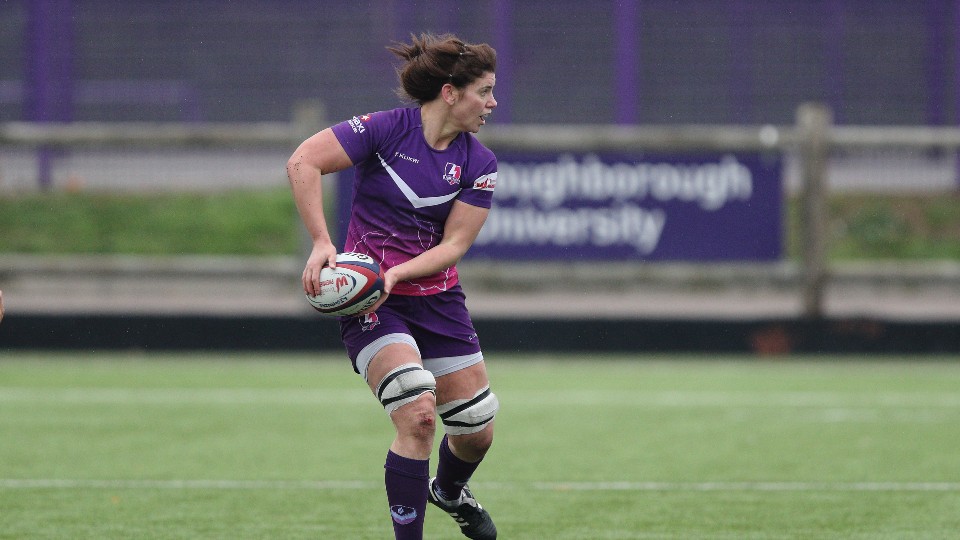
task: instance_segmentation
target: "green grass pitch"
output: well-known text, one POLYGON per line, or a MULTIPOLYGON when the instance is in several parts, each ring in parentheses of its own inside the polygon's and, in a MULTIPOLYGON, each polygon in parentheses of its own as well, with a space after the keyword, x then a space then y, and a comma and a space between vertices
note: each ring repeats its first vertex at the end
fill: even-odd
MULTIPOLYGON (((471 484, 479 500, 490 510, 504 539, 857 539, 952 538, 960 529, 960 363, 954 358, 794 358, 767 360, 746 357, 616 356, 492 356, 487 359, 493 386, 501 401, 495 445, 471 484)), ((382 463, 393 432, 385 414, 341 355, 68 353, 5 353, 0 360, 0 539, 198 539, 382 539, 392 537, 382 482, 382 463)), ((426 538, 462 539, 452 519, 433 509, 427 511, 426 538)))

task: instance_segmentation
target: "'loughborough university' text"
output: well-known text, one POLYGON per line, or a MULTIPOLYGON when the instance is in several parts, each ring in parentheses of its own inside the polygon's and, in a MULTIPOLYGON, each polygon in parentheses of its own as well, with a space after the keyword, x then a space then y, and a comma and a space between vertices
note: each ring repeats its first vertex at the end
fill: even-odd
POLYGON ((563 154, 554 162, 520 163, 501 162, 498 167, 500 182, 497 187, 494 207, 477 241, 478 245, 522 245, 601 248, 617 246, 628 247, 636 254, 647 255, 655 250, 668 223, 669 207, 694 205, 700 212, 710 213, 720 210, 729 203, 749 201, 754 191, 754 180, 750 168, 739 162, 735 156, 727 155, 708 163, 628 162, 605 162, 595 155, 586 155, 579 161, 571 154, 563 154))

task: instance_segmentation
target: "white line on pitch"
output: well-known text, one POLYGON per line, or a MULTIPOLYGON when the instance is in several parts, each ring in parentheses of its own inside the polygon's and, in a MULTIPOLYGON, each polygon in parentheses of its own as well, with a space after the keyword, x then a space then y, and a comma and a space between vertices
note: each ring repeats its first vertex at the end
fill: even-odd
POLYGON ((816 482, 711 482, 689 483, 654 482, 553 482, 549 483, 534 483, 533 486, 540 490, 573 491, 753 491, 776 492, 839 491, 868 492, 894 492, 911 491, 928 492, 932 491, 941 492, 960 491, 960 482, 853 482, 849 483, 837 482, 826 483, 816 482))
MULTIPOLYGON (((853 394, 836 392, 763 391, 750 393, 698 391, 604 391, 582 390, 564 392, 561 398, 554 393, 532 391, 515 394, 502 392, 501 401, 524 406, 552 406, 559 403, 568 406, 708 407, 803 407, 915 407, 952 409, 960 408, 960 395, 946 392, 886 393, 853 394)), ((373 402, 367 390, 358 384, 357 388, 325 389, 181 388, 72 388, 60 389, 13 387, 0 387, 0 402, 99 404, 103 403, 160 405, 207 404, 312 404, 373 402)))
POLYGON ((65 489, 203 489, 228 490, 324 490, 370 489, 381 485, 382 483, 359 481, 295 481, 273 480, 185 480, 181 479, 169 480, 118 480, 96 479, 0 479, 0 489, 23 489, 42 488, 65 489))
POLYGON ((242 388, 238 389, 168 388, 77 388, 55 389, 12 387, 0 387, 0 402, 99 404, 139 404, 156 405, 219 404, 231 405, 244 404, 315 404, 372 402, 373 398, 365 388, 358 385, 357 389, 328 389, 320 390, 284 389, 262 389, 242 388))
MULTIPOLYGON (((624 491, 645 492, 668 491, 718 492, 726 491, 765 492, 960 492, 960 482, 688 482, 507 482, 478 482, 475 487, 502 490, 577 491, 624 491)), ((370 481, 295 481, 273 480, 122 480, 90 479, 0 479, 0 489, 162 489, 185 490, 193 489, 220 490, 348 490, 381 489, 383 483, 370 481)))

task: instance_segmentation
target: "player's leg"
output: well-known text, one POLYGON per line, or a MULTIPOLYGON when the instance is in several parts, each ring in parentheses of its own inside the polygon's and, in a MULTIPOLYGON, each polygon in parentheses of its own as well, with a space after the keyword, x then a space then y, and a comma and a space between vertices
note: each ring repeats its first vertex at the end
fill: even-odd
POLYGON ((424 370, 417 350, 406 343, 392 343, 379 350, 373 357, 367 368, 367 383, 389 414, 397 433, 390 450, 400 455, 416 459, 429 459, 434 439, 436 410, 435 379, 429 371, 424 370))
POLYGON ((434 440, 436 407, 435 380, 432 374, 422 368, 418 352, 414 345, 403 342, 394 342, 381 347, 372 357, 366 368, 367 382, 388 413, 396 431, 396 436, 389 449, 384 466, 385 487, 396 540, 421 540, 428 495, 426 486, 429 478, 429 460, 434 440))
POLYGON ((435 377, 423 368, 417 343, 412 336, 403 315, 391 306, 402 303, 402 298, 391 297, 376 313, 359 317, 341 318, 340 323, 343 341, 356 372, 362 376, 391 419, 396 431, 384 464, 384 477, 389 509, 396 539, 422 539, 423 523, 427 501, 427 484, 430 470, 429 461, 435 434, 435 377))
POLYGON ((484 362, 482 361, 464 369, 447 374, 437 378, 437 396, 438 408, 445 431, 440 450, 441 459, 438 466, 436 487, 438 494, 453 500, 468 481, 493 443, 494 417, 499 405, 495 395, 491 392, 484 362))
POLYGON ((430 483, 430 501, 453 517, 461 528, 461 532, 469 538, 479 540, 491 540, 497 538, 497 530, 490 515, 475 499, 468 483, 492 444, 493 438, 494 418, 499 406, 496 396, 491 392, 484 364, 482 360, 468 367, 437 377, 437 393, 438 409, 445 434, 440 444, 437 476, 430 483))
POLYGON ((464 535, 473 539, 495 539, 497 532, 490 515, 476 501, 466 485, 493 442, 493 419, 499 406, 496 396, 491 392, 478 337, 466 307, 465 296, 458 285, 443 293, 410 299, 410 310, 417 316, 408 322, 419 345, 425 368, 432 372, 437 380, 437 408, 445 434, 441 442, 436 481, 429 484, 442 486, 442 496, 430 488, 430 501, 454 518, 464 535))

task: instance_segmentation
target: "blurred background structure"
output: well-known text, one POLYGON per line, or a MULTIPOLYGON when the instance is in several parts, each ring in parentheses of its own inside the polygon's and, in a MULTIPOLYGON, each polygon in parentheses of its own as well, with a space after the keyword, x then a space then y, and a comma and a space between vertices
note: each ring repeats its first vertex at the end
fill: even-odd
POLYGON ((99 0, 8 0, 0 8, 0 115, 6 120, 49 121, 286 121, 293 102, 322 97, 332 119, 393 105, 396 82, 386 45, 424 30, 454 32, 473 42, 488 42, 498 50, 498 123, 792 124, 797 104, 805 100, 827 103, 839 124, 948 125, 957 123, 959 74, 957 68, 959 15, 956 0, 913 2, 882 0, 794 1, 618 0, 585 3, 568 0, 480 0, 472 2, 331 1, 187 0, 166 2, 99 0))
MULTIPOLYGON (((35 192, 217 192, 283 188, 285 160, 299 140, 335 121, 398 105, 392 55, 384 47, 422 31, 453 32, 471 42, 489 42, 499 53, 494 121, 481 135, 517 178, 532 163, 600 163, 614 172, 627 163, 671 164, 679 170, 722 163, 730 154, 753 175, 746 194, 718 212, 645 198, 604 200, 598 204, 635 210, 640 219, 667 215, 663 242, 645 252, 608 251, 600 243, 558 247, 542 240, 500 251, 480 249, 461 269, 478 317, 513 327, 524 320, 605 323, 637 337, 605 342, 644 349, 668 322, 680 347, 687 332, 739 338, 705 342, 772 353, 842 344, 843 348, 883 350, 894 333, 897 348, 933 342, 942 350, 960 346, 960 247, 957 152, 960 135, 960 0, 874 0, 798 1, 631 0, 590 2, 569 0, 385 1, 212 1, 11 0, 0 3, 0 198, 35 192), (911 251, 909 237, 914 233, 932 236, 938 249, 911 251), (849 238, 856 234, 882 247, 868 254, 849 238), (605 261, 598 269, 590 263, 599 253, 605 261), (711 245, 691 247, 699 237, 711 245)), ((108 317, 110 326, 135 316, 190 322, 265 317, 318 325, 297 291, 302 253, 244 256, 25 253, 0 251, 0 284, 10 309, 0 343, 37 347, 101 342, 44 334, 51 324, 108 317)), ((545 220, 601 208, 575 199, 545 220)), ((329 184, 342 203, 348 174, 329 184)))

